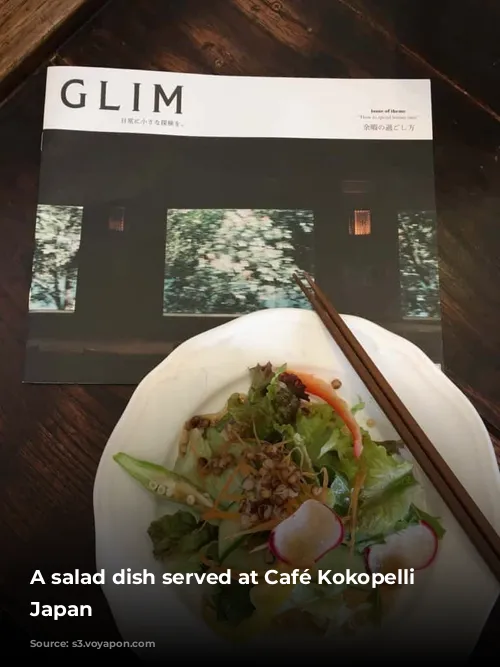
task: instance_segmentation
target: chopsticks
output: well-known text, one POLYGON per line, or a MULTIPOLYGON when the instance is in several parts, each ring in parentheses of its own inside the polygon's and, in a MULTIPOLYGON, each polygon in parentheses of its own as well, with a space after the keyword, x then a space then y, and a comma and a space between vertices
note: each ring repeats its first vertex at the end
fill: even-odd
POLYGON ((304 273, 307 286, 296 273, 294 279, 343 353, 380 407, 394 427, 412 455, 451 511, 496 578, 500 583, 500 537, 412 416, 384 377, 322 291, 308 274, 304 273))

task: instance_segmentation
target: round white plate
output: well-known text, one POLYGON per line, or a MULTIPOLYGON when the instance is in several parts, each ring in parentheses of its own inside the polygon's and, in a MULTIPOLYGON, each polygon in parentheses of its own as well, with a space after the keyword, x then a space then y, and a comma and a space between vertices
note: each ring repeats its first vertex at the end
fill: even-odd
MULTIPOLYGON (((124 641, 137 642, 135 649, 145 660, 167 655, 176 638, 190 636, 199 646, 213 644, 221 653, 229 647, 211 633, 194 609, 200 589, 196 583, 188 587, 161 585, 162 567, 153 559, 147 529, 151 521, 170 510, 168 504, 147 493, 111 459, 119 451, 170 467, 176 459, 178 438, 185 420, 194 414, 219 410, 233 391, 245 391, 249 385, 248 369, 258 363, 288 364, 290 368, 309 370, 326 379, 341 378, 341 395, 353 405, 361 396, 366 408, 356 416, 363 427, 369 417, 376 422, 371 431, 375 439, 393 439, 396 434, 314 312, 296 309, 269 309, 241 317, 191 339, 180 346, 139 384, 108 442, 98 468, 94 490, 97 571, 104 567, 107 579, 103 589, 124 641), (156 575, 156 585, 119 585, 111 583, 111 575, 125 568, 137 573, 146 570, 156 575)), ((490 439, 478 414, 457 387, 415 345, 362 318, 347 316, 343 318, 496 530, 500 533, 500 475, 490 439)), ((413 604, 405 605, 397 630, 398 642, 412 642, 411 657, 421 649, 428 656, 430 637, 435 656, 454 648, 456 657, 463 658, 473 649, 499 592, 500 587, 442 501, 425 479, 427 510, 441 518, 447 531, 437 559, 416 588, 406 587, 405 595, 414 595, 413 604)), ((397 626, 393 623, 377 632, 377 640, 393 643, 397 626)))

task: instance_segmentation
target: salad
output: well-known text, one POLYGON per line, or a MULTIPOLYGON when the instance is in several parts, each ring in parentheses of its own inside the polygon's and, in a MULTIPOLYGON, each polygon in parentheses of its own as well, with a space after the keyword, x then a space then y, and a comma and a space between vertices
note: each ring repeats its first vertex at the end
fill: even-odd
POLYGON ((357 422, 356 413, 365 407, 362 403, 349 407, 336 391, 342 386, 338 379, 329 383, 312 375, 266 364, 251 368, 249 393, 233 393, 220 413, 193 416, 185 425, 179 441, 178 455, 172 470, 118 452, 114 457, 117 463, 148 490, 168 505, 170 511, 147 527, 154 555, 170 572, 220 572, 229 569, 236 580, 228 585, 216 584, 203 598, 203 616, 213 629, 226 637, 243 638, 274 626, 297 627, 320 633, 352 632, 363 625, 379 623, 394 599, 395 586, 372 587, 319 581, 318 571, 362 573, 397 572, 399 568, 421 570, 432 564, 445 532, 439 520, 419 508, 421 489, 400 441, 377 442, 357 422), (280 573, 299 568, 312 574, 312 582, 271 585, 261 578, 257 584, 242 585, 237 579, 242 572, 268 572, 271 568, 280 573))

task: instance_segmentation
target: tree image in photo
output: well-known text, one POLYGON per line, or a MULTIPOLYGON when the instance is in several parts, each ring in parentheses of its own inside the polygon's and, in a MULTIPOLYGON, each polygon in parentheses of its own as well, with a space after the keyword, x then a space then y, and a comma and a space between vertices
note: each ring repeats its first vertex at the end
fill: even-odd
POLYGON ((166 262, 164 289, 164 314, 185 314, 240 315, 264 308, 283 307, 310 308, 309 304, 293 280, 293 273, 302 270, 314 274, 313 213, 307 210, 251 209, 178 209, 167 211, 166 262))
POLYGON ((83 208, 75 206, 38 205, 37 211, 35 237, 35 245, 29 305, 30 310, 63 311, 74 311, 77 285, 77 259, 80 243, 83 208))
POLYGON ((402 304, 402 311, 403 317, 414 318, 425 318, 440 319, 440 297, 439 284, 438 253, 436 233, 436 220, 434 212, 425 211, 403 212, 398 214, 399 258, 402 304))

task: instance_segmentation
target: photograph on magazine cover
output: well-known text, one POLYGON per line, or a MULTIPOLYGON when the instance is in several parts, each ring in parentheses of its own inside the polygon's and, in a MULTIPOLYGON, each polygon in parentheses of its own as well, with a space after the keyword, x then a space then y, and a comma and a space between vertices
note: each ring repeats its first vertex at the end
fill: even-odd
POLYGON ((266 308, 311 308, 292 279, 294 272, 308 271, 327 294, 339 312, 366 318, 418 344, 436 363, 441 363, 441 324, 432 140, 404 140, 186 136, 147 133, 139 125, 137 131, 81 131, 45 128, 29 302, 29 328, 25 382, 104 383, 135 384, 184 340, 239 316, 266 308))
POLYGON ((237 316, 263 308, 309 306, 292 280, 294 271, 308 271, 319 283, 341 312, 367 318, 417 343, 436 363, 441 361, 440 306, 431 144, 426 142, 346 141, 197 138, 49 131, 45 135, 29 307, 30 319, 26 381, 135 383, 183 340, 237 316))

